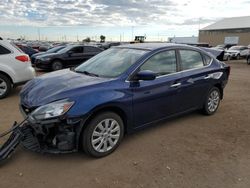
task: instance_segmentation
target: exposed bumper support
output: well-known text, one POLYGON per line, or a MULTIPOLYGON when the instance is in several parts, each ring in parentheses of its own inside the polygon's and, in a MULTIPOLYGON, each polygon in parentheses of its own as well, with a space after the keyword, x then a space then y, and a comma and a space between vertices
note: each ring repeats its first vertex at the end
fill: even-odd
POLYGON ((12 153, 13 153, 15 149, 23 139, 24 137, 23 132, 22 134, 21 128, 20 126, 23 122, 21 124, 17 125, 16 121, 13 126, 10 130, 5 133, 1 135, 0 134, 0 138, 5 136, 10 133, 11 133, 10 137, 7 140, 1 147, 0 150, 0 161, 2 161, 10 157, 12 153))

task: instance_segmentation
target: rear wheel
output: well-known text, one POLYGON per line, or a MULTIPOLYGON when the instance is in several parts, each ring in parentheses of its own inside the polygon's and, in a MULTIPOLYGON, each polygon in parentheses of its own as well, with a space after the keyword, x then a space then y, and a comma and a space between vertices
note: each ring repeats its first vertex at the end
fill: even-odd
POLYGON ((2 99, 6 97, 10 92, 12 87, 10 79, 4 75, 0 74, 0 99, 2 99))
POLYGON ((112 112, 105 112, 100 114, 93 118, 89 124, 87 126, 82 135, 82 142, 83 150, 89 155, 97 158, 106 156, 113 152, 119 145, 123 137, 124 133, 124 125, 122 119, 116 114, 112 112))
POLYGON ((61 70, 63 67, 63 65, 61 61, 57 60, 53 62, 52 65, 52 70, 54 71, 61 70))
POLYGON ((206 115, 210 115, 214 114, 217 110, 219 106, 221 98, 221 94, 219 89, 217 87, 213 87, 209 92, 206 98, 205 105, 204 103, 203 111, 206 115))

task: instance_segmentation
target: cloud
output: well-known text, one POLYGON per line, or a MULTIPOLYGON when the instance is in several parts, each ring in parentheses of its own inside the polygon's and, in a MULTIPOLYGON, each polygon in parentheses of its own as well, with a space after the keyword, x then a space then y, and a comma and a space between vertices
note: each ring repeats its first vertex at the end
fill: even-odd
MULTIPOLYGON (((54 1, 44 0, 2 0, 0 3, 0 15, 4 18, 0 20, 0 24, 11 24, 15 23, 21 25, 48 26, 59 26, 82 25, 90 25, 107 26, 111 25, 116 26, 141 25, 149 25, 158 18, 161 19, 161 18, 176 11, 175 7, 177 4, 170 0, 142 0, 138 1, 132 0, 58 0, 54 1)), ((167 20, 161 20, 165 22, 167 20)))
POLYGON ((247 12, 246 3, 249 3, 249 0, 209 0, 205 1, 195 0, 181 0, 177 1, 171 0, 53 0, 0 0, 0 14, 1 16, 0 25, 18 25, 41 26, 114 26, 147 26, 151 27, 158 26, 177 26, 185 25, 190 26, 200 24, 208 24, 213 22, 220 18, 232 16, 240 16, 245 12, 247 12))

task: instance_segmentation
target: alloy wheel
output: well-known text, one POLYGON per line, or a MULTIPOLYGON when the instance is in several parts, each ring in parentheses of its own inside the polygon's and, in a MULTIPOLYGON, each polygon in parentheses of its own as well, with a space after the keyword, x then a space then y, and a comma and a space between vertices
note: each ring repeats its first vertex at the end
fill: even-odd
POLYGON ((103 153, 104 152, 110 151, 111 149, 115 147, 119 140, 121 133, 120 126, 118 122, 114 119, 104 119, 96 126, 92 134, 91 141, 91 143, 95 151, 103 153))
POLYGON ((208 110, 211 112, 217 111, 216 110, 218 107, 220 99, 220 95, 217 90, 215 90, 211 92, 209 97, 208 100, 208 110))

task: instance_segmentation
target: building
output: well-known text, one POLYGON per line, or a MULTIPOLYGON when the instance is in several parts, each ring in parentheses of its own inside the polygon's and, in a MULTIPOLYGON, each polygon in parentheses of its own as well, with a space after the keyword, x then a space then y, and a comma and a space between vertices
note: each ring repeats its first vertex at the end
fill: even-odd
POLYGON ((169 38, 169 42, 176 43, 192 44, 194 44, 198 43, 198 37, 194 36, 190 36, 192 37, 173 37, 169 38))
POLYGON ((232 44, 245 45, 249 45, 250 43, 250 16, 246 16, 244 17, 240 17, 226 18, 219 21, 200 30, 199 31, 199 42, 209 43, 210 45, 215 46, 219 44, 232 44))

